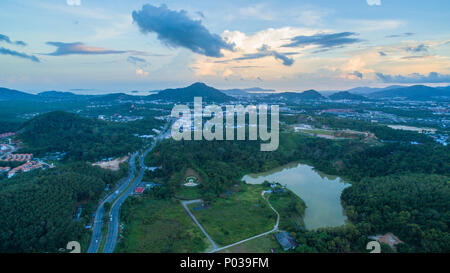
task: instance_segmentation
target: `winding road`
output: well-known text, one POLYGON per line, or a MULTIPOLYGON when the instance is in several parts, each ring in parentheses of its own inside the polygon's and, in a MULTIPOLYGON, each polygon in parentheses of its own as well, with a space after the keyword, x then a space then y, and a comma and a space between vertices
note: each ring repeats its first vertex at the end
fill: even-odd
POLYGON ((91 241, 87 251, 87 253, 97 253, 99 249, 101 243, 102 237, 103 219, 105 214, 104 204, 108 202, 112 202, 117 196, 127 188, 132 181, 135 176, 135 171, 136 167, 135 164, 135 160, 137 152, 130 157, 129 162, 129 173, 128 177, 120 182, 118 187, 114 190, 112 194, 103 199, 97 209, 95 214, 93 226, 92 231, 91 241))
POLYGON ((183 206, 189 215, 195 223, 200 229, 206 237, 210 242, 214 249, 214 250, 218 249, 218 247, 217 245, 203 227, 198 221, 187 206, 187 205, 196 203, 200 203, 204 201, 201 200, 200 199, 196 200, 186 201, 181 202, 183 206))
POLYGON ((134 153, 129 160, 129 175, 118 187, 114 192, 101 202, 96 212, 93 227, 93 231, 90 244, 87 253, 98 253, 102 240, 102 236, 103 218, 105 214, 104 204, 107 202, 114 202, 111 206, 109 218, 113 220, 108 222, 108 233, 106 234, 105 243, 103 249, 103 253, 113 253, 118 240, 119 230, 119 215, 121 206, 134 191, 135 187, 141 182, 144 176, 146 168, 144 161, 146 155, 153 150, 157 143, 166 137, 168 133, 167 129, 169 125, 168 123, 165 128, 163 133, 156 137, 150 147, 145 150, 139 158, 139 164, 141 167, 138 175, 135 179, 136 165, 135 163, 138 153, 134 153))

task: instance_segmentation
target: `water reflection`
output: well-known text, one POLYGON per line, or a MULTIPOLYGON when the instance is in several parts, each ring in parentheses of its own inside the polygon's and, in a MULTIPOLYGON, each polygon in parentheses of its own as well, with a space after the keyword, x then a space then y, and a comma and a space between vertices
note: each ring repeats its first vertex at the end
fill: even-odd
POLYGON ((250 184, 258 184, 262 183, 266 180, 270 182, 274 181, 286 186, 292 191, 304 200, 307 206, 304 222, 307 229, 316 229, 322 227, 331 227, 343 225, 346 220, 340 200, 341 192, 351 184, 346 183, 338 177, 324 174, 317 171, 310 166, 298 163, 293 163, 283 167, 277 168, 270 171, 258 174, 252 174, 244 176, 243 180, 250 184))

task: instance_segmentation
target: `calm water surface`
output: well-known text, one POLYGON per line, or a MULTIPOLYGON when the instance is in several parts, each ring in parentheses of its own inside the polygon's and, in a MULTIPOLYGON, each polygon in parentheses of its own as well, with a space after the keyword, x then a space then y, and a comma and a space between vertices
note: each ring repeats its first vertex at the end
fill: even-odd
POLYGON ((249 184, 260 184, 267 180, 270 182, 278 182, 283 185, 288 185, 286 187, 303 199, 307 206, 304 220, 306 228, 310 230, 325 227, 333 227, 343 225, 347 219, 343 212, 343 208, 340 201, 341 192, 351 184, 346 183, 338 177, 325 175, 315 170, 310 166, 298 163, 294 163, 283 167, 272 170, 273 171, 257 174, 244 175, 243 180, 249 184))

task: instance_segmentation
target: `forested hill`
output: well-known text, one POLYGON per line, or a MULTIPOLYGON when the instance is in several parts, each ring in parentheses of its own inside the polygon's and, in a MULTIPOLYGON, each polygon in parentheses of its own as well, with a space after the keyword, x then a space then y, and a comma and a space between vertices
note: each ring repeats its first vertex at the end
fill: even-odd
POLYGON ((216 102, 218 103, 234 101, 234 98, 225 94, 218 90, 203 83, 196 83, 188 87, 175 89, 168 89, 161 91, 157 94, 147 97, 153 100, 160 99, 172 101, 183 102, 193 102, 194 97, 202 97, 204 102, 216 102))
POLYGON ((29 100, 34 98, 35 97, 34 95, 19 91, 0 87, 0 100, 29 100))
POLYGON ((301 93, 292 92, 276 93, 267 96, 268 99, 275 99, 292 101, 293 100, 316 100, 325 99, 325 97, 323 96, 318 92, 314 90, 308 90, 301 93))
POLYGON ((442 98, 450 99, 450 87, 440 88, 436 88, 420 85, 414 85, 416 86, 406 87, 376 92, 368 95, 371 98, 379 99, 386 98, 404 97, 404 98, 412 100, 430 100, 438 98, 444 99, 442 98))
MULTIPOLYGON (((25 144, 24 151, 34 153, 37 157, 49 152, 66 152, 68 160, 98 160, 105 157, 122 156, 141 148, 142 140, 133 136, 133 123, 125 124, 111 123, 82 117, 71 113, 57 111, 44 114, 36 117, 26 122, 20 131, 21 132, 19 136, 25 144)), ((140 122, 146 123, 151 133, 151 128, 159 123, 153 119, 140 122)), ((145 124, 141 124, 138 126, 144 126, 145 124)))
POLYGON ((344 92, 339 92, 331 95, 329 98, 332 100, 367 100, 367 98, 361 95, 354 94, 346 91, 342 91, 344 92))

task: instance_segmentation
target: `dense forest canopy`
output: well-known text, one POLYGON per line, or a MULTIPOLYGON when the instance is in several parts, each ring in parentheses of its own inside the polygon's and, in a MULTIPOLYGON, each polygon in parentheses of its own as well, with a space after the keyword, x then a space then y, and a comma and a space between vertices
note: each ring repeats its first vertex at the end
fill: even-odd
POLYGON ((92 167, 85 163, 78 162, 47 170, 20 175, 8 180, 0 180, 0 252, 56 252, 59 248, 64 248, 69 241, 84 241, 89 233, 84 227, 88 222, 96 204, 107 184, 114 185, 118 180, 126 175, 126 169, 116 172, 104 170, 98 167, 92 167), (82 217, 78 222, 74 222, 73 217, 79 204, 84 204, 82 217))
POLYGON ((81 117, 75 114, 57 111, 41 115, 25 123, 21 129, 19 137, 24 141, 25 145, 24 151, 31 152, 38 156, 43 155, 49 152, 67 152, 67 159, 74 160, 88 160, 92 161, 101 159, 107 157, 122 156, 139 149, 143 143, 141 139, 133 135, 140 132, 152 133, 151 129, 161 125, 160 121, 153 119, 149 119, 128 123, 116 123, 108 122, 81 117))
POLYGON ((450 217, 450 182, 449 177, 433 175, 411 174, 402 176, 397 175, 370 179, 364 179, 359 183, 345 189, 342 195, 342 199, 346 207, 348 216, 352 222, 358 223, 359 226, 375 234, 393 232, 408 245, 400 245, 400 250, 418 252, 450 252, 450 235, 449 231, 450 217))
POLYGON ((448 251, 447 243, 439 242, 439 235, 447 241, 449 234, 448 225, 449 221, 450 195, 448 186, 450 173, 450 152, 448 147, 432 143, 420 145, 386 143, 374 146, 365 145, 357 141, 334 141, 284 132, 280 136, 280 148, 275 152, 260 152, 258 142, 244 141, 177 141, 169 140, 157 146, 154 152, 147 157, 147 163, 151 165, 162 165, 162 169, 153 175, 168 181, 160 190, 160 197, 173 197, 179 188, 186 168, 194 168, 203 179, 201 190, 204 199, 211 199, 217 197, 241 179, 244 174, 265 171, 293 161, 302 160, 325 172, 350 178, 353 186, 345 190, 342 199, 346 204, 347 212, 353 224, 343 227, 321 229, 317 231, 305 231, 291 230, 303 245, 298 251, 311 252, 339 252, 364 251, 368 236, 385 232, 395 232, 405 243, 398 251, 426 251, 437 252, 448 251))

